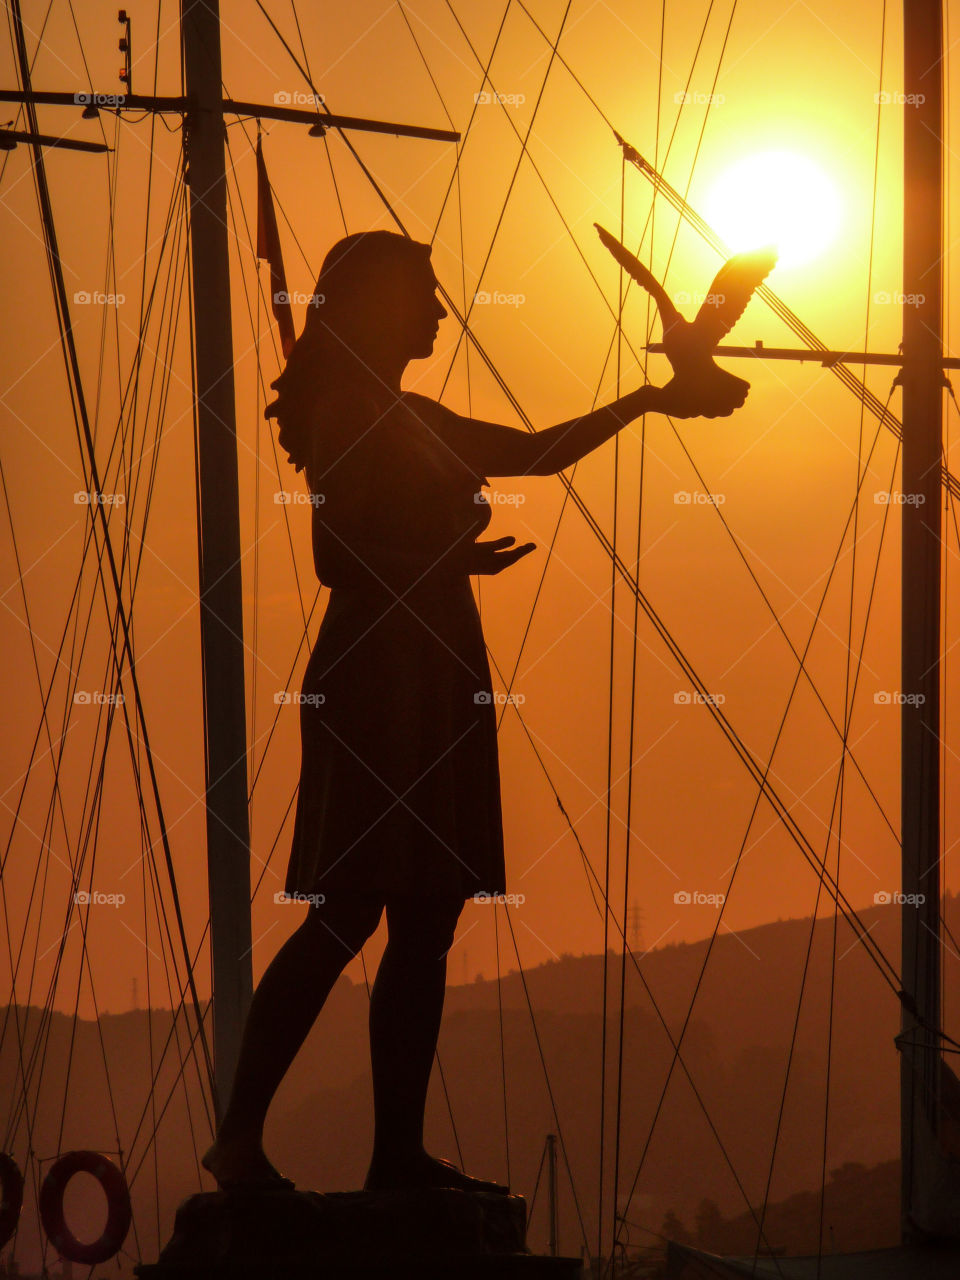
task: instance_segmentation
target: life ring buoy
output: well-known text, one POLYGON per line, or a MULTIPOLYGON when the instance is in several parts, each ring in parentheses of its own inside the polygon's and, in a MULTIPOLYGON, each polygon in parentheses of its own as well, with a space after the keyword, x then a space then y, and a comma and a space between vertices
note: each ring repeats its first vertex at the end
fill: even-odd
POLYGON ((0 1152, 0 1250, 6 1245, 16 1230, 23 1201, 24 1180, 21 1172, 13 1157, 7 1153, 0 1152))
POLYGON ((47 1237, 61 1256, 71 1261, 92 1264, 104 1262, 116 1254, 124 1242, 132 1220, 132 1210, 129 1192, 123 1173, 115 1164, 100 1153, 88 1150, 65 1153, 52 1164, 42 1183, 39 1196, 39 1213, 47 1237), (71 1178, 80 1171, 89 1173, 98 1180, 107 1200, 108 1212, 106 1225, 99 1239, 89 1243, 79 1242, 66 1224, 63 1207, 65 1189, 71 1178))

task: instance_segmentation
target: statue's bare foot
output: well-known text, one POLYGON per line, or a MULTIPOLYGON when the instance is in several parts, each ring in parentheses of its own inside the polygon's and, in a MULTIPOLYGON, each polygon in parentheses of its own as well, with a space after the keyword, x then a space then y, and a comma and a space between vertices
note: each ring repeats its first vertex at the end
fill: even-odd
POLYGON ((365 1190, 401 1190, 417 1188, 446 1188, 477 1192, 489 1192, 509 1194, 509 1188, 504 1185, 471 1177, 460 1170, 450 1161, 429 1156, 425 1151, 411 1158, 396 1160, 385 1159, 372 1161, 364 1184, 365 1190))
POLYGON ((224 1139, 219 1136, 201 1159, 202 1166, 213 1175, 222 1191, 245 1188, 261 1188, 293 1189, 294 1182, 280 1174, 267 1158, 259 1142, 248 1138, 224 1139))

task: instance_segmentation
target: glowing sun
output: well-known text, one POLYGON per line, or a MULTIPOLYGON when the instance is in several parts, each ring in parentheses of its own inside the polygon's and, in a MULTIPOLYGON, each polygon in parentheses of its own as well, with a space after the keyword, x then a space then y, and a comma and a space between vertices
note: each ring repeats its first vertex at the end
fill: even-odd
POLYGON ((842 207, 836 188, 815 162, 800 154, 774 150, 747 156, 726 170, 711 189, 706 200, 705 213, 707 220, 735 252, 771 243, 778 249, 780 266, 791 267, 808 263, 820 255, 835 239, 842 220, 842 207))

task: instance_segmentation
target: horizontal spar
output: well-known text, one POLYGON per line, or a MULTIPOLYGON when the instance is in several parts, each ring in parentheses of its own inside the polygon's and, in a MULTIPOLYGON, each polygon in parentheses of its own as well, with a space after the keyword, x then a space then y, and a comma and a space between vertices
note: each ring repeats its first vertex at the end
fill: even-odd
POLYGON ((103 93, 82 90, 60 91, 28 91, 0 89, 0 102, 30 103, 36 105, 78 106, 87 108, 148 110, 160 113, 185 113, 188 108, 188 100, 181 96, 152 96, 128 94, 123 92, 103 93))
MULTIPOLYGON (((269 104, 223 99, 222 110, 226 114, 298 123, 330 129, 354 130, 448 142, 460 142, 460 132, 351 116, 336 115, 318 111, 319 100, 310 111, 276 103, 269 104)), ((86 111, 109 110, 140 110, 160 113, 187 114, 191 106, 189 97, 155 96, 120 93, 99 93, 91 91, 38 91, 0 90, 0 102, 32 103, 38 105, 80 106, 86 111)))
MULTIPOLYGON (((721 345, 716 347, 713 354, 719 357, 745 357, 817 363, 826 368, 839 364, 850 364, 902 366, 904 362, 903 354, 897 353, 842 352, 807 348, 781 348, 767 347, 759 340, 754 346, 721 345)), ((960 369, 960 358, 943 358, 942 367, 946 369, 960 369)), ((663 343, 649 343, 645 349, 653 353, 664 353, 663 343)))
POLYGON ((261 104, 225 99, 223 105, 224 112, 308 124, 326 129, 358 130, 447 142, 460 142, 461 134, 456 131, 392 123, 358 117, 327 114, 319 115, 316 110, 310 111, 285 106, 261 104))
POLYGON ((13 150, 18 144, 35 143, 43 146, 60 148, 93 153, 105 153, 111 150, 106 144, 72 140, 50 135, 0 128, 0 150, 13 150))

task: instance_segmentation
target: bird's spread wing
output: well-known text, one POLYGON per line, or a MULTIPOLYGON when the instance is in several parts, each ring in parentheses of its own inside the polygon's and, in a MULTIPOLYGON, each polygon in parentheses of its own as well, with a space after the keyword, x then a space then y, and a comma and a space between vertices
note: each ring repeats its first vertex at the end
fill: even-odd
POLYGON ((638 283, 649 292, 656 302, 664 330, 681 318, 677 309, 660 284, 645 266, 610 233, 599 224, 595 223, 601 241, 627 273, 638 283))
POLYGON ((727 261, 717 274, 693 324, 699 336, 712 348, 731 330, 744 311, 752 295, 776 264, 777 256, 774 249, 766 247, 754 251, 738 254, 727 261))

